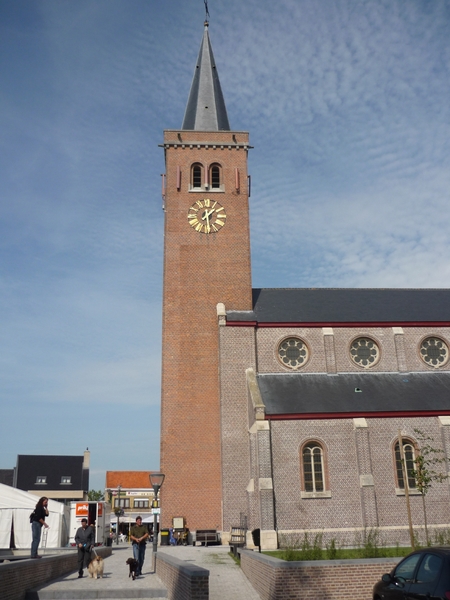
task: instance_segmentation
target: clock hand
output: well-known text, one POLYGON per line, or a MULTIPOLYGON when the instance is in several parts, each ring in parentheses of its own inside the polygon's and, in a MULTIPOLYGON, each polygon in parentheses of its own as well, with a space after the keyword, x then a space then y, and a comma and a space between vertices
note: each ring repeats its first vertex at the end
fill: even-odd
POLYGON ((215 209, 213 209, 208 212, 206 209, 202 217, 202 220, 209 220, 209 218, 214 211, 215 213, 215 209))
POLYGON ((215 209, 209 210, 211 211, 206 210, 202 216, 202 220, 205 220, 206 218, 206 224, 207 232, 209 233, 211 229, 209 218, 214 211, 215 213, 215 209))

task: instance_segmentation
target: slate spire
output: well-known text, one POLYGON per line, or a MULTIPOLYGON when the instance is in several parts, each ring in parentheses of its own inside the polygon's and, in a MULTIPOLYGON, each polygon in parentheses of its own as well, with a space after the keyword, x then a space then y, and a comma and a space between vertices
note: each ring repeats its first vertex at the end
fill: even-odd
POLYGON ((229 122, 211 45, 208 32, 208 21, 205 21, 204 33, 198 57, 182 127, 183 130, 214 131, 230 130, 229 122))

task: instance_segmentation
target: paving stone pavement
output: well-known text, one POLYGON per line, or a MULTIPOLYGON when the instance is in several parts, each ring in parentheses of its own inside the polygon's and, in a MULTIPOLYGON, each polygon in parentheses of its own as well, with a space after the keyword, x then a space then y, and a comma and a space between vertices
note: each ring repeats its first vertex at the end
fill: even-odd
MULTIPOLYGON (((124 600, 128 598, 151 598, 158 599, 167 598, 167 589, 161 581, 152 571, 152 558, 151 545, 147 546, 146 557, 143 569, 143 575, 134 581, 128 576, 127 558, 132 556, 132 550, 130 545, 121 544, 113 547, 113 554, 105 559, 104 578, 96 580, 88 577, 85 569, 83 578, 78 579, 78 572, 72 573, 36 590, 32 593, 27 593, 27 599, 40 600, 90 600, 100 598, 104 600, 124 600)), ((220 546, 200 547, 186 546, 168 547, 158 547, 158 553, 166 553, 186 562, 208 569, 210 573, 209 588, 209 600, 260 600, 259 596, 230 555, 228 546, 220 546)))
POLYGON ((260 600, 260 597, 243 573, 240 568, 229 554, 229 546, 212 546, 208 547, 194 546, 177 546, 175 547, 162 547, 158 552, 165 552, 177 558, 207 569, 210 571, 209 588, 209 600, 226 600, 230 599, 239 600, 260 600))
POLYGON ((78 571, 60 578, 45 586, 39 587, 36 593, 27 592, 26 599, 53 600, 87 600, 99 598, 106 600, 123 600, 127 598, 167 598, 167 589, 161 581, 152 571, 152 558, 151 545, 147 546, 146 555, 143 570, 143 575, 133 581, 129 576, 129 568, 126 564, 126 559, 133 556, 131 545, 127 544, 122 544, 114 546, 112 555, 104 559, 104 576, 101 580, 88 577, 87 569, 84 570, 84 577, 78 580, 78 571))

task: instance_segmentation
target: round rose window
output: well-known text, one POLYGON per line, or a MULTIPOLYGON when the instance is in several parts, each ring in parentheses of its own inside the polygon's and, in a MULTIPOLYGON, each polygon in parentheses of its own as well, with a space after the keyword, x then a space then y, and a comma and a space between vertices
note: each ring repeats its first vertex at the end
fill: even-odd
POLYGON ((420 348, 420 354, 423 361, 427 364, 435 368, 442 366, 447 362, 449 353, 447 344, 442 339, 435 337, 428 337, 422 341, 420 348))
POLYGON ((357 365, 365 368, 369 368, 376 364, 379 358, 379 346, 370 338, 361 337, 356 339, 355 339, 351 345, 350 351, 350 355, 352 359, 357 365))
POLYGON ((290 368, 296 369, 302 366, 307 362, 309 355, 308 349, 305 343, 300 338, 289 338, 284 340, 279 344, 278 353, 279 358, 282 364, 290 368))

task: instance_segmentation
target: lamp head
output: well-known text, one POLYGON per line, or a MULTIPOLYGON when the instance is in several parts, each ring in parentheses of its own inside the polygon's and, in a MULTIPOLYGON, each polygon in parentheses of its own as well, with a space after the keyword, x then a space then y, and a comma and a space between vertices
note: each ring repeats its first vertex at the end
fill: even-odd
POLYGON ((153 488, 155 497, 156 497, 164 481, 165 475, 161 473, 150 473, 149 476, 150 482, 153 488))

